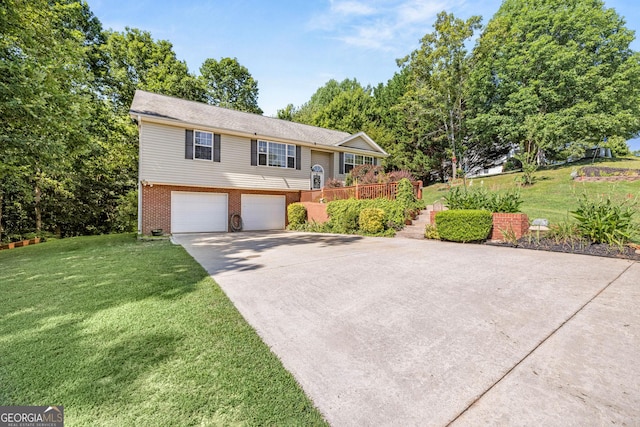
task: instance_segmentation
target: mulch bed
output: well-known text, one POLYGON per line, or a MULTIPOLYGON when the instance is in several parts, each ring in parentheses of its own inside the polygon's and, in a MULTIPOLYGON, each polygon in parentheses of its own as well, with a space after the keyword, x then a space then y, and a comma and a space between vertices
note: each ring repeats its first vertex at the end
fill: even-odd
POLYGON ((542 237, 538 238, 532 237, 522 237, 516 244, 505 242, 490 241, 486 243, 490 245, 522 248, 527 249, 579 254, 640 261, 640 253, 638 253, 636 248, 628 246, 619 247, 606 244, 596 244, 585 241, 561 242, 557 242, 553 239, 542 237))

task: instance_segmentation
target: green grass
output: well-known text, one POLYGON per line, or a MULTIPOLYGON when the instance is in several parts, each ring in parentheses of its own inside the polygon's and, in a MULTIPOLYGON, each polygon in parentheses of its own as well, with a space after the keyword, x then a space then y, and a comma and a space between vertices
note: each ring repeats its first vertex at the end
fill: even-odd
MULTIPOLYGON (((574 182, 570 175, 573 170, 584 165, 591 165, 591 161, 582 163, 576 163, 566 166, 553 167, 539 170, 535 174, 538 180, 534 185, 522 188, 521 192, 523 200, 521 210, 531 218, 545 218, 554 223, 573 218, 568 212, 577 208, 577 197, 584 193, 594 196, 604 194, 620 200, 628 198, 640 198, 640 181, 612 183, 598 182, 574 182)), ((478 186, 482 185, 492 190, 502 190, 518 186, 515 181, 522 173, 515 173, 488 177, 475 178, 467 181, 469 185, 472 181, 472 186, 478 186)), ((423 199, 429 204, 442 198, 448 192, 445 184, 436 184, 423 188, 423 199)), ((602 166, 636 169, 640 169, 640 158, 625 158, 596 162, 595 164, 602 166)))
POLYGON ((268 425, 325 425, 322 417, 278 359, 244 320, 218 286, 182 248, 165 241, 139 242, 131 234, 66 239, 0 252, 0 405, 64 405, 66 426, 107 426, 268 425))

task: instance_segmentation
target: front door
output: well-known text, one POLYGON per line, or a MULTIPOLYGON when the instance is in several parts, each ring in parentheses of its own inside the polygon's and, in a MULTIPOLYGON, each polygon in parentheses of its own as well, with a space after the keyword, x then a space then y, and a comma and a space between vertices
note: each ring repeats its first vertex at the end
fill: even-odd
POLYGON ((311 190, 321 190, 324 186, 324 170, 322 166, 317 164, 312 167, 311 178, 311 190))

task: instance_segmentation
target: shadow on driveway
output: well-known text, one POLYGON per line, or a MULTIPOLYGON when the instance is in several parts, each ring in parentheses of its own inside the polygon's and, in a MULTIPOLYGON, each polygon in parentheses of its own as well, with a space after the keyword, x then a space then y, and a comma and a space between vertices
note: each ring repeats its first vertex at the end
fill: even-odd
MULTIPOLYGON (((349 236, 343 235, 291 233, 279 231, 266 232, 213 233, 207 234, 181 234, 173 236, 173 240, 182 245, 213 277, 226 273, 234 273, 255 270, 265 268, 264 258, 271 259, 270 257, 265 257, 265 253, 273 249, 285 246, 287 251, 290 256, 289 260, 298 256, 301 263, 306 257, 300 257, 301 251, 296 250, 297 246, 313 244, 316 249, 339 247, 343 249, 348 245, 362 240, 362 236, 349 236)), ((313 261, 312 257, 309 261, 313 261)))

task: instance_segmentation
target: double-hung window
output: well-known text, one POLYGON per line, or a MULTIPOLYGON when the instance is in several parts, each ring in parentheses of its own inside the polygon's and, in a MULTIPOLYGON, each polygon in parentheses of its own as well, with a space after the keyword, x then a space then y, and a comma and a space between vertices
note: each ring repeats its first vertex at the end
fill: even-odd
POLYGON ((278 143, 260 140, 258 143, 258 165, 296 169, 296 146, 294 145, 278 143))
POLYGON ((344 173, 348 173, 356 166, 366 164, 373 165, 374 163, 373 157, 349 153, 345 153, 344 158, 344 173))
POLYGON ((194 133, 194 158, 197 159, 208 160, 212 160, 213 152, 213 134, 209 132, 199 131, 195 130, 194 133))

